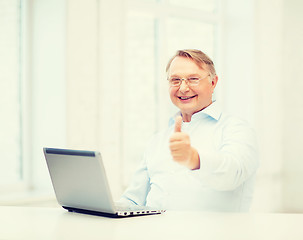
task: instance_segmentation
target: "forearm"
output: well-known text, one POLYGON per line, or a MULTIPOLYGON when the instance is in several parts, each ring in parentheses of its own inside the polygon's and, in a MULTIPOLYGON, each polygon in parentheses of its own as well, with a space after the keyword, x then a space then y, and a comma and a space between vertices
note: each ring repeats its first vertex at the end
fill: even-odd
POLYGON ((258 167, 258 162, 257 157, 253 153, 249 156, 241 155, 236 155, 225 153, 204 153, 199 153, 201 164, 200 168, 197 172, 199 177, 203 182, 208 184, 215 189, 224 191, 228 190, 232 190, 236 188, 240 185, 255 173, 258 167))

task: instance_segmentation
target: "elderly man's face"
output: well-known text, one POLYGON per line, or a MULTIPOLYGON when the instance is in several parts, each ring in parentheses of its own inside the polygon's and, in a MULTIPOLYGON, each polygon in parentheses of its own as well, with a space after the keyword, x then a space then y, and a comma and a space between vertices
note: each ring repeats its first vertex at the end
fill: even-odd
POLYGON ((173 104, 177 106, 180 110, 183 116, 183 121, 190 121, 193 114, 201 110, 206 107, 212 103, 212 94, 215 88, 217 81, 217 76, 210 81, 211 75, 205 78, 205 76, 209 75, 209 72, 201 68, 192 60, 187 57, 175 57, 171 64, 168 74, 168 78, 187 78, 194 77, 203 78, 205 79, 201 80, 197 86, 190 86, 184 81, 182 81, 181 85, 177 87, 173 86, 170 86, 169 91, 170 97, 173 104))

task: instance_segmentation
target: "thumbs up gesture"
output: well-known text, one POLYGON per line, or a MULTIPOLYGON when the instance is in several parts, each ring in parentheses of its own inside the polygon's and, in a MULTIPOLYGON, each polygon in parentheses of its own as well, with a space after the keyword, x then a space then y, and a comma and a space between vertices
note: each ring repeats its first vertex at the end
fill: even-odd
POLYGON ((198 169, 200 166, 200 162, 198 152, 191 146, 189 134, 182 132, 182 117, 178 116, 175 121, 175 127, 174 132, 171 136, 169 142, 169 146, 170 150, 173 160, 189 168, 190 169, 198 169))

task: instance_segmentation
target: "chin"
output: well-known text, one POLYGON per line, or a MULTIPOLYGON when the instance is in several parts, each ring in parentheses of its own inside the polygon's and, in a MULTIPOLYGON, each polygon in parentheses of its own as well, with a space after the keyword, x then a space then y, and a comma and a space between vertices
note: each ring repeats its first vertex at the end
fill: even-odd
POLYGON ((179 109, 183 114, 192 115, 195 111, 193 109, 185 108, 179 108, 179 109))

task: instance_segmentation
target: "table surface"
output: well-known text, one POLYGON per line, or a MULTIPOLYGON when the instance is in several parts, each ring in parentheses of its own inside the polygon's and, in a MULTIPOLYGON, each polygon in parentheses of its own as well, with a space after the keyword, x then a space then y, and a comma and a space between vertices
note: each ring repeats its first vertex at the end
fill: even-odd
POLYGON ((175 212, 170 210, 163 214, 119 219, 115 219, 76 213, 70 213, 61 208, 10 207, 0 206, 0 239, 91 239, 104 239, 108 240, 115 239, 157 239, 200 239, 215 240, 219 239, 230 240, 249 240, 290 239, 292 240, 303 239, 303 214, 281 214, 261 213, 257 214, 249 213, 242 214, 230 213, 175 212))

